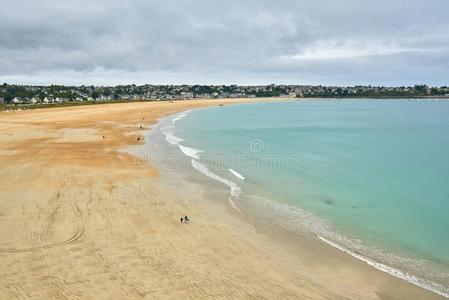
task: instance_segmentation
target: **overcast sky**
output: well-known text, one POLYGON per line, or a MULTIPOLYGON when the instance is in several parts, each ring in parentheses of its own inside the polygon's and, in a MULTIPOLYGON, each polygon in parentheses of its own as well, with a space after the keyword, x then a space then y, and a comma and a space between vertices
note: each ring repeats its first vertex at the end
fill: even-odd
POLYGON ((267 84, 271 83, 345 85, 365 84, 398 85, 425 83, 432 85, 449 85, 449 0, 254 0, 120 0, 44 0, 2 0, 0 11, 0 82, 28 84, 95 84, 110 85, 130 83, 177 84, 267 84))

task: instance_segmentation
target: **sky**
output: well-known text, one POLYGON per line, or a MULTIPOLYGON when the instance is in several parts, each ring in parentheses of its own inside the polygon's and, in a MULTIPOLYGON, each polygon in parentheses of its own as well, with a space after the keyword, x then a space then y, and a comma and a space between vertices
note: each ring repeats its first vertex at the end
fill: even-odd
POLYGON ((441 0, 237 0, 70 0, 2 0, 0 8, 0 82, 23 84, 109 85, 134 84, 295 84, 351 85, 366 84, 395 86, 425 84, 434 86, 449 85, 449 0, 441 0))

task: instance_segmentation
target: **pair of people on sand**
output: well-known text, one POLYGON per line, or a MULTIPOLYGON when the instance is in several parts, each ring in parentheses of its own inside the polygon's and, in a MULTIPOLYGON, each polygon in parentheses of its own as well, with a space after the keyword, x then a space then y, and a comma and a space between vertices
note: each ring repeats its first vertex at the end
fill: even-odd
POLYGON ((180 217, 181 223, 183 223, 187 224, 190 220, 187 215, 185 217, 181 217, 181 219, 180 217))

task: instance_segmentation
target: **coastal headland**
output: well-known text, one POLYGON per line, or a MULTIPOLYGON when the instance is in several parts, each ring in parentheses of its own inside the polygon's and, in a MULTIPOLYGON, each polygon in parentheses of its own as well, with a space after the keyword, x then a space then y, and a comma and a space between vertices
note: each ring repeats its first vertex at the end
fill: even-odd
POLYGON ((225 100, 195 100, 106 104, 9 112, 0 112, 0 299, 299 299, 443 299, 437 295, 377 270, 362 262, 319 241, 285 232, 268 224, 262 224, 231 213, 219 207, 210 209, 211 204, 185 202, 170 189, 160 183, 160 177, 157 169, 134 156, 121 151, 125 147, 143 144, 145 133, 159 118, 185 110, 215 105, 224 105, 263 100, 259 99, 231 99, 225 100), (180 224, 180 217, 187 214, 193 218, 189 224, 180 224))

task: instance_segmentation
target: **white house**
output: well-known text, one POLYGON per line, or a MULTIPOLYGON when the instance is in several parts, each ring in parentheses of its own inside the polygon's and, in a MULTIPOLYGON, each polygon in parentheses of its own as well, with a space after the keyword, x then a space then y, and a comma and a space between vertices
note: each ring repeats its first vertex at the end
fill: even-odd
POLYGON ((12 103, 16 104, 20 104, 24 102, 23 101, 17 97, 15 97, 12 101, 12 103))
POLYGON ((36 104, 38 101, 34 96, 30 101, 31 104, 36 104))

